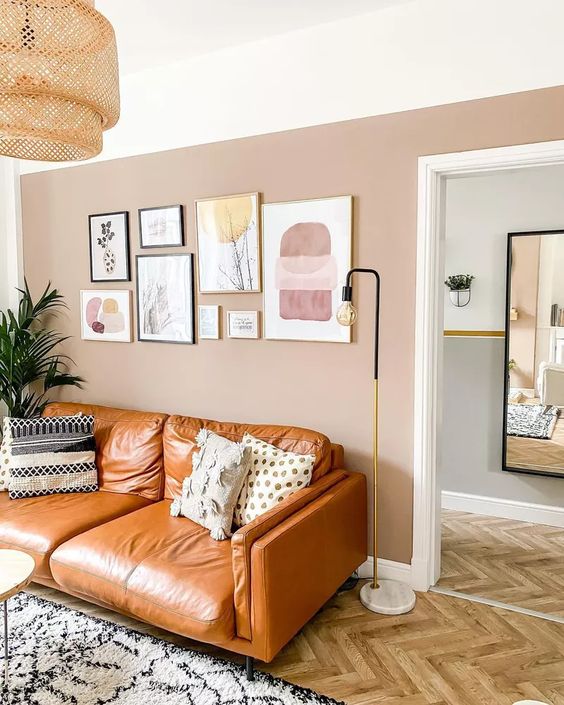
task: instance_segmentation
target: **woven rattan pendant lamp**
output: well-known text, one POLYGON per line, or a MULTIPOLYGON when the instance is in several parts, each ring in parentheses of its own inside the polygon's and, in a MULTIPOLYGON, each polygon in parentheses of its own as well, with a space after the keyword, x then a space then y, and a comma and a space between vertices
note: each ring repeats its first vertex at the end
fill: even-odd
POLYGON ((88 159, 100 153, 102 146, 102 132, 116 124, 120 113, 117 51, 114 31, 108 20, 95 9, 93 0, 0 0, 0 154, 22 159, 53 161, 71 161, 88 159))

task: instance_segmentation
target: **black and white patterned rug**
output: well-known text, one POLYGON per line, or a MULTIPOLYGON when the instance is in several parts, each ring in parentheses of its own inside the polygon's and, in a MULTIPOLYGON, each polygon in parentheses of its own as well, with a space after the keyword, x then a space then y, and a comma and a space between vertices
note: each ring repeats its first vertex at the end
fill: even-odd
POLYGON ((168 643, 22 592, 9 601, 11 658, 9 688, 0 693, 1 705, 311 705, 337 705, 336 701, 259 672, 255 673, 255 681, 249 683, 241 666, 168 643))
POLYGON ((512 436, 547 440, 551 439, 561 411, 556 406, 546 406, 538 404, 513 404, 509 403, 507 407, 507 435, 512 436))

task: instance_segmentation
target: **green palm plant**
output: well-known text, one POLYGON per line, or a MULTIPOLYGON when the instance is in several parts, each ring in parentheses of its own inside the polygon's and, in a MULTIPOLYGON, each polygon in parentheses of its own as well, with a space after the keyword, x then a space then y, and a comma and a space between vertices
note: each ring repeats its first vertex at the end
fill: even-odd
POLYGON ((51 390, 65 386, 73 386, 82 388, 83 379, 67 372, 72 359, 58 351, 60 345, 69 338, 47 328, 44 323, 44 317, 66 307, 63 296, 49 283, 38 300, 34 303, 26 280, 24 290, 20 289, 21 297, 17 311, 8 310, 0 313, 0 400, 7 408, 8 415, 12 417, 29 418, 39 415, 49 402, 48 395, 51 390))

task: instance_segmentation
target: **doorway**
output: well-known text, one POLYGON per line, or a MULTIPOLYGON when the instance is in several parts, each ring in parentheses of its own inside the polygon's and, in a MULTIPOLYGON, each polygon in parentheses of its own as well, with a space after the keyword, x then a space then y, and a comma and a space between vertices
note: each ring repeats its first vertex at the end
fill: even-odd
POLYGON ((444 348, 444 285, 446 194, 447 180, 553 165, 564 165, 564 141, 558 141, 461 153, 421 157, 419 161, 418 234, 416 334, 414 496, 414 509, 412 579, 416 588, 425 590, 436 584, 440 577, 441 565, 441 503, 437 473, 442 450, 442 408, 444 348))

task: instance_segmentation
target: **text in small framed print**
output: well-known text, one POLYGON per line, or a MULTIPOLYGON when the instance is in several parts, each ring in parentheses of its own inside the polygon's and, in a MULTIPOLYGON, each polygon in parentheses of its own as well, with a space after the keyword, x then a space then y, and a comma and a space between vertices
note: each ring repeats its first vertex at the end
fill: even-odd
POLYGON ((227 316, 228 337, 233 338, 238 338, 257 339, 259 336, 259 311, 228 311, 227 316))

